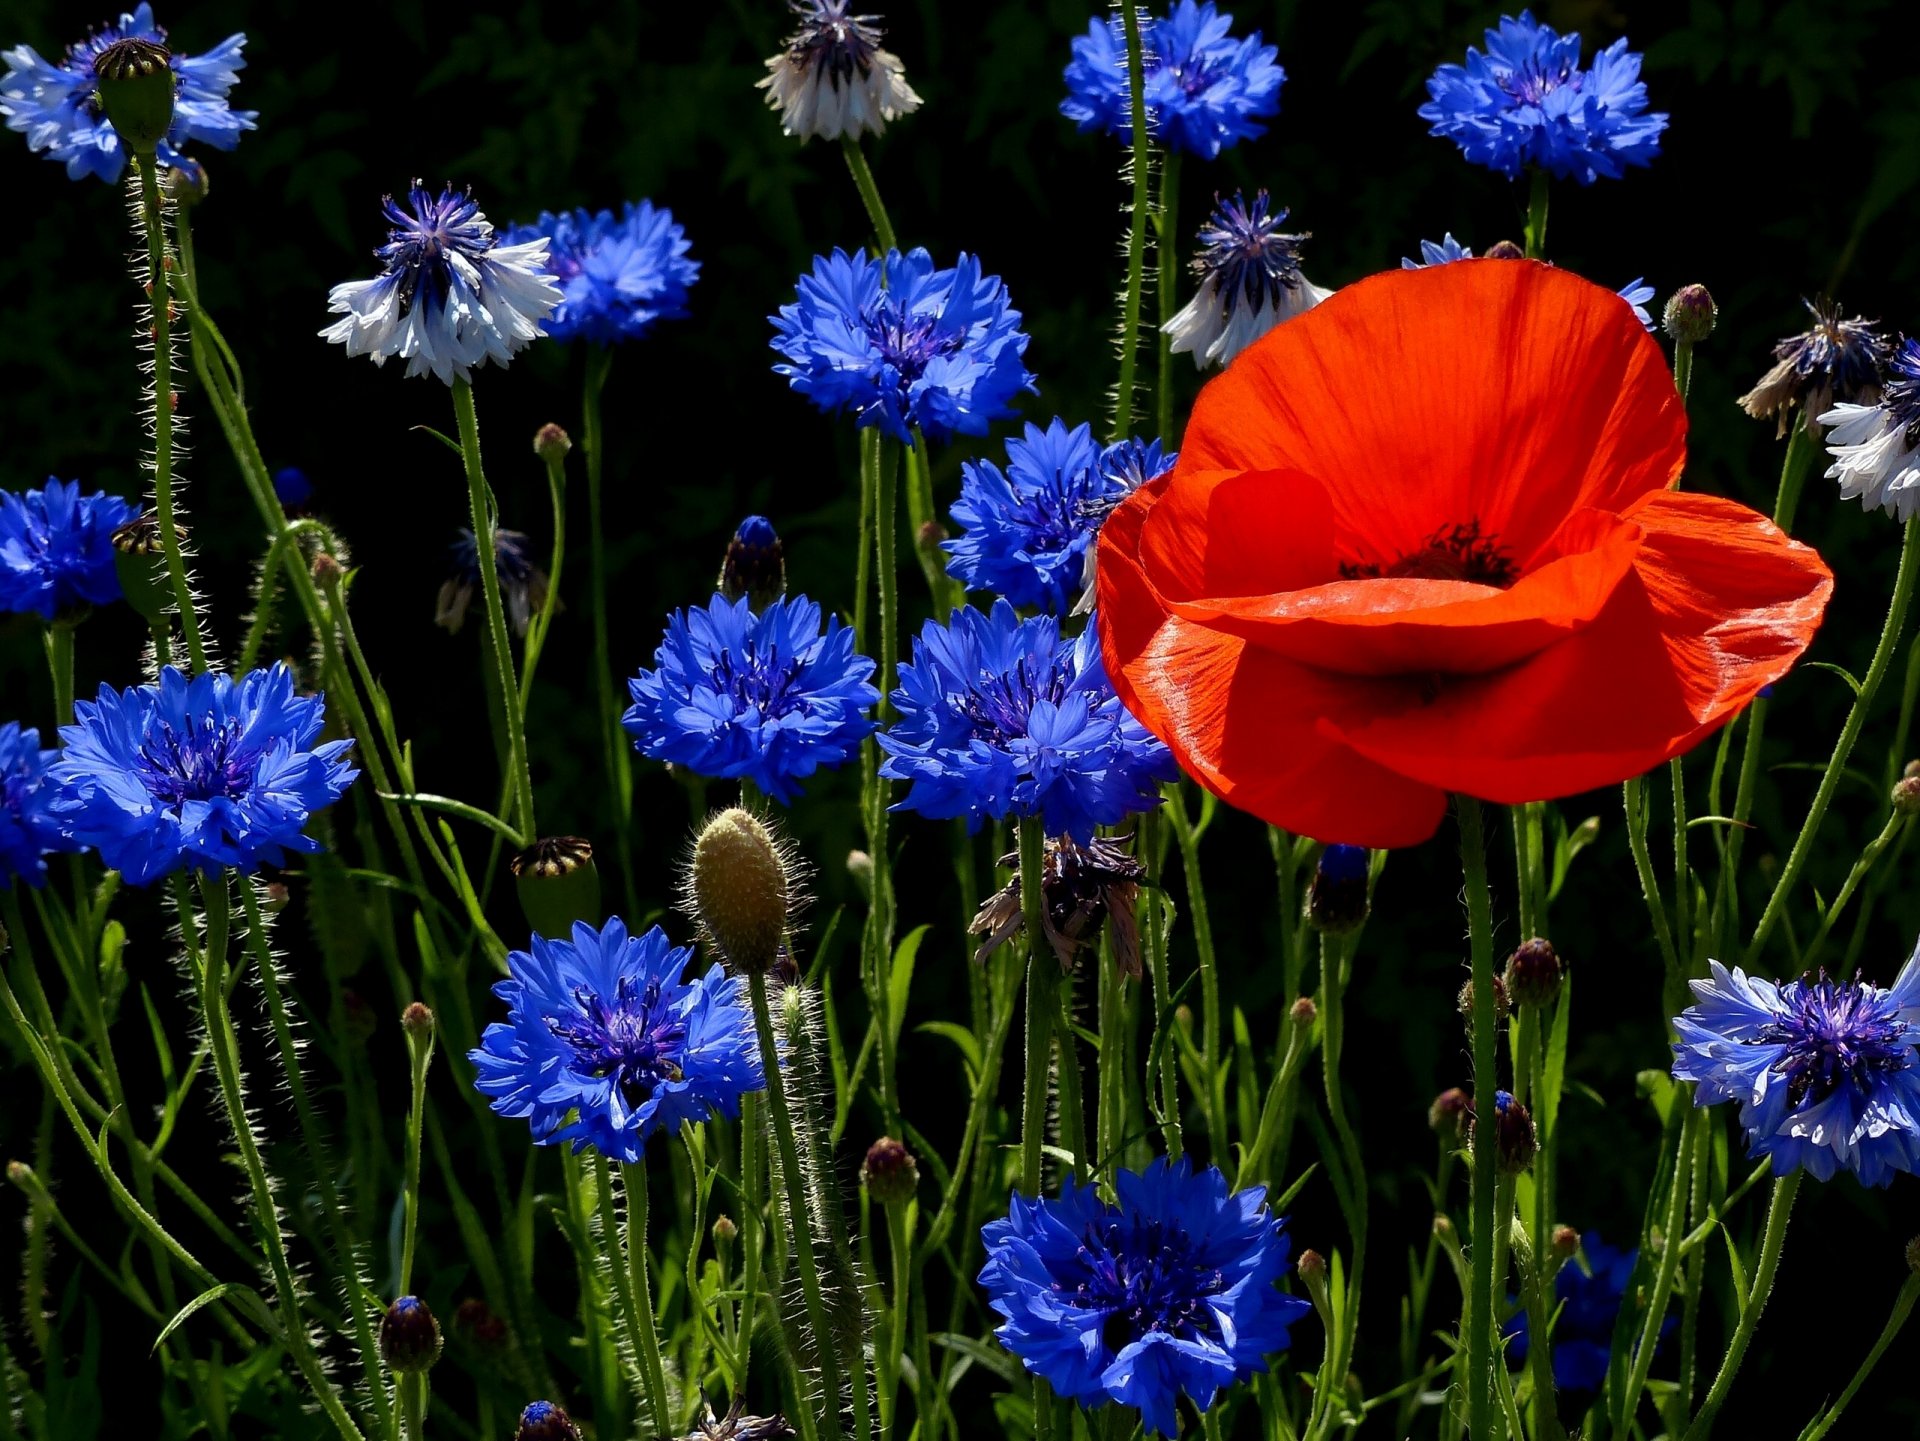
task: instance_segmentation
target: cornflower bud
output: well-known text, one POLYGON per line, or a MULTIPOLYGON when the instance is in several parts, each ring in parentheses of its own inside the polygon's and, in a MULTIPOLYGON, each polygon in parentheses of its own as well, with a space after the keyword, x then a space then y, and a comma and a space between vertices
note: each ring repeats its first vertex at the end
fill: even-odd
POLYGON ((716 589, 731 602, 746 596, 751 610, 758 612, 785 594, 787 589, 783 544, 771 522, 764 516, 752 515, 742 522, 727 547, 716 589))
POLYGON ((425 1302, 411 1295, 398 1298, 390 1305, 381 1321, 379 1339, 381 1354, 390 1370, 398 1374, 425 1373, 438 1360, 442 1347, 442 1338, 439 1326, 425 1302))
POLYGON ((1372 853, 1366 847, 1332 844, 1323 848, 1308 890, 1305 911, 1307 920, 1317 929, 1332 935, 1345 935, 1357 930, 1366 919, 1369 904, 1367 890, 1372 853))
POLYGON ((1542 1006, 1550 1003, 1558 993, 1563 975, 1563 966, 1553 946, 1543 938, 1533 938, 1522 943, 1509 957, 1503 979, 1506 992, 1513 1003, 1523 1006, 1542 1006))
POLYGON ((563 1409, 549 1401, 538 1400, 531 1403, 523 1410, 515 1436, 515 1441, 581 1441, 581 1433, 563 1409))
POLYGON ((567 432, 557 424, 549 423, 544 425, 537 431, 533 441, 534 452, 545 464, 554 465, 563 460, 572 448, 572 442, 567 432))
POLYGON ((908 1148, 898 1140, 883 1136, 869 1147, 860 1170, 860 1180, 873 1200, 887 1206, 903 1205, 912 1200, 919 1182, 917 1163, 908 1148))
POLYGON ((1663 316, 1663 326, 1670 337, 1681 344, 1697 344, 1705 340, 1713 331, 1717 317, 1717 308, 1709 292, 1703 285, 1689 284, 1676 291, 1668 301, 1663 316))

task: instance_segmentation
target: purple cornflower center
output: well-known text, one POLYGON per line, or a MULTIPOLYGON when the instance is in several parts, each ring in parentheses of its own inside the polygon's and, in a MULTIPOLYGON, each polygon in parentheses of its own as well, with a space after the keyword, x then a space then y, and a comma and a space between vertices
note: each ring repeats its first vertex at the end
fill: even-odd
POLYGON ((1920 339, 1909 338, 1903 341, 1893 355, 1887 367, 1887 380, 1883 390, 1883 402, 1892 418, 1905 432, 1905 441, 1909 446, 1920 444, 1920 339))
POLYGON ((959 351, 964 341, 963 333, 941 331, 938 316, 932 314, 902 313, 883 298, 874 307, 860 311, 860 321, 869 341, 886 365, 898 373, 900 384, 910 385, 919 379, 932 359, 959 351))
POLYGON ((1536 54, 1519 67, 1496 73, 1496 79, 1501 88, 1522 105, 1539 105, 1550 94, 1564 86, 1579 91, 1584 77, 1571 59, 1545 60, 1536 54))
POLYGON ((470 195, 447 186, 437 198, 417 184, 408 197, 408 209, 387 196, 382 208, 393 226, 387 243, 376 250, 388 276, 400 276, 400 313, 404 316, 419 302, 423 289, 428 303, 443 303, 451 286, 456 258, 469 267, 493 247, 493 233, 470 195))
POLYGON ((1064 659, 1026 655, 1003 674, 978 676, 969 690, 955 697, 959 710, 970 721, 974 738, 998 745, 1026 736, 1032 707, 1040 701, 1058 702, 1071 680, 1064 659))
POLYGON ((806 0, 791 7, 803 19, 787 48, 788 62, 841 83, 849 82, 856 74, 867 75, 880 39, 880 31, 871 23, 874 17, 848 14, 851 0, 806 0))
POLYGON ((1883 1075, 1905 1069, 1913 1062, 1912 1029, 1887 1002, 1885 993, 1861 981, 1839 982, 1828 980, 1823 970, 1816 980, 1805 980, 1782 987, 1781 996, 1790 1011, 1761 1030, 1755 1043, 1784 1046, 1787 1050, 1771 1069, 1786 1080, 1793 1105, 1822 1102, 1845 1084, 1864 1093, 1883 1075))
POLYGON ((139 751, 138 772, 145 787, 155 797, 173 806, 186 802, 237 798, 246 794, 252 783, 255 757, 241 746, 242 728, 238 719, 218 723, 211 716, 188 721, 183 731, 164 721, 155 721, 139 751))
POLYGON ((1101 1338, 1114 1353, 1146 1334, 1157 1331, 1182 1336, 1217 1335, 1217 1326, 1207 1300, 1227 1290, 1226 1278, 1222 1270, 1197 1263, 1191 1239, 1183 1229, 1155 1221, 1130 1225, 1117 1218, 1094 1222, 1086 1231, 1076 1257, 1084 1275, 1070 1290, 1065 1282, 1055 1282, 1053 1290, 1077 1308, 1105 1312, 1101 1338))
POLYGON ((802 663, 798 657, 783 657, 777 640, 769 644, 763 655, 750 640, 737 649, 723 650, 713 663, 710 679, 711 688, 732 699, 741 709, 752 708, 768 718, 778 718, 804 707, 807 693, 799 683, 802 663))
POLYGON ((612 1004, 588 987, 577 987, 573 993, 580 1015, 575 1020, 548 1019, 550 1031, 576 1051, 576 1070, 611 1080, 621 1088, 630 1105, 637 1105, 662 1081, 680 1080, 682 1072, 677 1059, 687 1040, 687 1027, 678 1016, 662 1008, 662 985, 655 979, 642 986, 636 977, 621 977, 612 1004))
MULTIPOLYGON (((1782 340, 1774 349, 1776 359, 1789 361, 1799 377, 1828 376, 1835 397, 1849 400, 1858 399, 1864 390, 1879 385, 1882 368, 1889 363, 1890 344, 1876 323, 1859 317, 1845 318, 1836 303, 1823 297, 1806 303, 1814 323, 1807 331, 1782 340)), ((1920 358, 1909 363, 1920 367, 1920 358)), ((1898 367, 1898 355, 1892 361, 1898 367)))
POLYGON ((1238 193, 1229 201, 1216 201, 1216 208, 1197 236, 1203 245, 1191 268, 1200 279, 1214 279, 1221 301, 1230 309, 1239 300, 1254 310, 1264 302, 1276 302, 1281 291, 1294 289, 1301 281, 1299 247, 1311 235, 1281 233, 1278 228, 1290 213, 1284 208, 1273 211, 1268 191, 1260 190, 1250 205, 1238 193))

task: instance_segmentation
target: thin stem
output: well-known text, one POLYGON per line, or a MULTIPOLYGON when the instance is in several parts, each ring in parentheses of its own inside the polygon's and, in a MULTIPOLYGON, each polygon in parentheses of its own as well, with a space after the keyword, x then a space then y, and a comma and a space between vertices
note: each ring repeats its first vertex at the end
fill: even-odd
POLYGON ((1920 1296, 1920 1274, 1910 1275, 1897 1295, 1887 1322, 1876 1341, 1840 1396, 1802 1432, 1799 1441, 1820 1441, 1835 1424, 1902 1329, 1920 1296))
POLYGON ((656 1435, 667 1435, 672 1428, 664 1368, 651 1294, 647 1245, 649 1202, 646 1170, 642 1164, 621 1162, 619 1173, 626 1201, 624 1243, 634 1305, 635 1343, 647 1396, 650 1422, 656 1435))
POLYGON ((1548 217, 1549 177, 1544 169, 1536 167, 1532 170, 1531 184, 1525 233, 1525 256, 1531 259, 1544 259, 1544 244, 1548 217))
POLYGON ((519 698, 523 722, 534 682, 534 675, 558 605, 564 569, 566 542, 566 479, 563 456, 556 456, 545 461, 549 486, 553 535, 545 596, 539 610, 530 623, 523 645, 523 661, 519 698))
MULTIPOLYGON (((911 1310, 911 1286, 913 1269, 912 1246, 908 1220, 909 1205, 902 1203, 888 1203, 884 1207, 888 1233, 892 1278, 888 1322, 886 1388, 881 1397, 882 1422, 881 1435, 888 1441, 896 1434, 898 1427, 897 1399, 900 1359, 905 1355, 911 1310)), ((923 1410, 932 1411, 922 1402, 923 1410)))
POLYGON ((868 163, 857 137, 849 135, 843 137, 842 148, 848 167, 874 230, 882 254, 897 249, 895 234, 868 163))
POLYGON ((1648 818, 1647 814, 1646 777, 1629 778, 1623 785, 1623 802, 1630 850, 1656 941, 1661 951, 1668 974, 1676 974, 1679 968, 1678 957, 1647 841, 1648 818))
POLYGON ((1701 1122, 1701 1112, 1691 1109, 1680 1127, 1662 1233, 1662 1248, 1651 1292, 1645 1299, 1646 1313, 1637 1342, 1631 1354, 1628 1381, 1620 1393, 1619 1410, 1613 1418, 1613 1434, 1625 1441, 1633 1435, 1634 1421, 1650 1373, 1681 1257, 1680 1247, 1675 1241, 1684 1224, 1694 1137, 1701 1122))
MULTIPOLYGON (((893 896, 890 863, 888 804, 889 782, 878 774, 876 742, 868 740, 875 762, 869 780, 867 831, 872 870, 867 930, 868 954, 867 980, 873 1012, 882 1019, 875 1029, 883 1120, 890 1131, 898 1129, 899 1107, 889 984, 893 941, 893 896)), ((881 688, 880 720, 884 723, 891 707, 888 697, 897 669, 899 621, 897 548, 898 510, 898 475, 884 438, 877 447, 874 492, 874 555, 879 584, 878 627, 878 660, 881 688)))
POLYGON ((1802 1173, 1797 1169, 1776 1180, 1758 1262, 1748 1294, 1743 1298, 1740 1317, 1719 1371, 1697 1415, 1685 1433, 1683 1441, 1704 1441, 1730 1391, 1747 1349, 1758 1326, 1773 1285, 1791 1213, 1802 1173))
POLYGON ((1132 431, 1144 278, 1144 253, 1146 228, 1151 222, 1151 143, 1144 92, 1144 58, 1137 8, 1131 3, 1120 5, 1126 54, 1132 151, 1126 281, 1122 307, 1119 374, 1116 389, 1112 441, 1124 441, 1132 431))
POLYGON ((169 578, 194 673, 207 670, 207 660, 196 607, 187 575, 173 495, 174 439, 174 401, 171 327, 173 318, 172 262, 167 250, 157 164, 153 154, 135 152, 134 161, 139 172, 142 212, 147 243, 154 354, 153 407, 153 479, 156 511, 169 578))
POLYGON ((1783 461, 1773 516, 1774 523, 1785 531, 1791 531, 1804 483, 1821 448, 1817 439, 1810 431, 1807 419, 1803 414, 1791 428, 1783 461))
POLYGON ((1468 1430, 1471 1441, 1491 1441, 1494 1435, 1493 1322, 1495 1301, 1494 1242, 1497 1148, 1493 1143, 1494 1094, 1498 1087, 1496 1013, 1493 986, 1492 924, 1482 811, 1478 800, 1461 794, 1455 798, 1459 822, 1464 886, 1468 913, 1473 1014, 1473 1091, 1479 1124, 1472 1156, 1471 1282, 1468 1299, 1465 1387, 1468 1405, 1468 1430))
POLYGON ((1675 343, 1673 370, 1677 390, 1684 404, 1689 396, 1695 344, 1689 340, 1680 340, 1675 343))
POLYGON ((1817 842, 1819 829, 1898 644, 1920 570, 1920 515, 1907 521, 1893 596, 1878 643, 1796 841, 1746 949, 1744 963, 1751 968, 1782 913, 1817 842))
POLYGON ((607 615, 607 566, 602 501, 605 444, 601 402, 611 363, 611 350, 601 345, 590 350, 584 379, 582 442, 588 486, 590 595, 596 697, 606 779, 612 793, 613 823, 624 894, 629 910, 637 897, 631 831, 632 801, 631 759, 620 725, 621 708, 615 696, 607 615))
POLYGON ((1180 151, 1170 145, 1163 154, 1159 189, 1156 291, 1159 315, 1156 330, 1156 432, 1166 446, 1173 446, 1173 370, 1171 362, 1171 336, 1166 328, 1174 315, 1176 294, 1177 218, 1180 159, 1180 151))
POLYGON ((405 1181, 402 1250, 398 1288, 399 1294, 409 1294, 416 1251, 421 1173, 421 1153, 424 1116, 427 1108, 426 1077, 433 1050, 430 1028, 425 1035, 406 1034, 410 1057, 410 1104, 406 1127, 405 1181))
POLYGON ((1338 1193, 1354 1250, 1338 1329, 1330 1339, 1328 1366, 1323 1374, 1324 1407, 1318 1432, 1329 1434, 1343 1408, 1344 1381, 1357 1339, 1360 1294, 1368 1234, 1367 1185, 1362 1152, 1345 1106, 1341 1072, 1344 1038, 1344 992, 1348 978, 1349 947, 1346 940, 1323 931, 1321 935, 1321 988, 1318 1008, 1322 1032, 1323 1084, 1330 1118, 1340 1150, 1340 1168, 1344 1179, 1338 1193))
POLYGON ((1021 817, 1018 827, 1020 878, 1024 931, 1028 942, 1025 1067, 1022 1114, 1020 1189, 1030 1198, 1040 1198, 1044 1182, 1043 1168, 1055 995, 1059 982, 1059 966, 1044 933, 1044 829, 1038 817, 1021 817))
POLYGON ((1202 1059, 1207 1093, 1200 1099, 1207 1122, 1209 1144, 1214 1157, 1227 1155, 1227 1136, 1224 1100, 1220 1085, 1221 1006, 1215 948, 1198 853, 1199 836, 1186 809, 1185 794, 1178 780, 1165 787, 1166 804, 1163 808, 1172 825, 1182 858, 1189 915, 1193 930, 1202 996, 1202 1059))
POLYGON ((71 724, 73 719, 74 683, 74 641, 73 626, 64 622, 56 621, 46 626, 45 645, 54 700, 55 726, 71 724))

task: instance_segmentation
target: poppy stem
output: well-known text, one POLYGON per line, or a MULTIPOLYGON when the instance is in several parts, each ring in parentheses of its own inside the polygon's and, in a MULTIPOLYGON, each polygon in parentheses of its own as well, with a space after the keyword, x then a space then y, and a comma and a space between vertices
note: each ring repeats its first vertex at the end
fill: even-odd
POLYGON ((1920 569, 1920 516, 1907 521, 1892 601, 1878 643, 1799 834, 1746 949, 1743 964, 1752 967, 1781 915, 1811 854, 1827 810, 1899 642, 1920 569))
POLYGON ((1706 1441, 1720 1407, 1724 1404, 1760 1320, 1773 1284, 1802 1173, 1797 1169, 1776 1180, 1762 1245, 1751 1288, 1741 1302, 1740 1316, 1721 1367, 1700 1410, 1685 1433, 1683 1441, 1706 1441))
POLYGON ((1127 274, 1119 336, 1120 368, 1115 394, 1113 429, 1110 438, 1114 443, 1126 439, 1132 430, 1144 281, 1144 253, 1146 226, 1151 223, 1151 165, 1152 153, 1144 91, 1144 59, 1138 12, 1132 3, 1120 6, 1126 54, 1132 149, 1130 176, 1132 189, 1127 240, 1127 274))
POLYGON ((1492 1441, 1494 1433, 1493 1337, 1497 1151, 1493 1136, 1493 1107, 1497 1081, 1497 1026, 1494 990, 1491 906, 1483 816, 1479 800, 1461 794, 1455 798, 1460 835, 1464 889, 1468 913, 1473 1014, 1473 1094, 1478 1127, 1472 1151, 1472 1201, 1470 1281, 1467 1297, 1465 1386, 1470 1441, 1492 1441))
POLYGON ((1525 257, 1531 259, 1543 259, 1548 210, 1549 179, 1545 170, 1536 167, 1532 172, 1528 211, 1525 234, 1525 257))

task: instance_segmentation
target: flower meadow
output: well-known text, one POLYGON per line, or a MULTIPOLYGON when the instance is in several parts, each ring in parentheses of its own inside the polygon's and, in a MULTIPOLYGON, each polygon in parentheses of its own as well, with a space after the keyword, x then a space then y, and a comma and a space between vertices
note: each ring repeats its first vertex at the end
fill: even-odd
POLYGON ((1590 267, 1582 222, 1626 212, 1696 124, 1671 59, 1543 9, 1428 32, 1387 19, 1351 63, 1405 72, 1367 103, 1418 140, 1445 196, 1389 242, 1338 233, 1308 178, 1324 56, 1251 4, 1011 7, 986 46, 1045 45, 1047 82, 973 93, 941 74, 934 27, 837 0, 716 9, 710 36, 756 56, 708 69, 697 100, 754 127, 751 156, 724 173, 804 255, 686 209, 671 185, 585 194, 553 153, 383 135, 350 161, 255 52, 294 42, 140 8, 0 51, 7 167, 60 165, 56 233, 125 226, 126 263, 81 282, 51 375, 78 395, 110 372, 138 412, 0 460, 0 981, 17 1302, 0 1321, 6 1435, 576 1441, 1127 1441, 1134 1437, 1572 1441, 1899 1434, 1919 1419, 1898 1370, 1920 1271, 1920 918, 1908 900, 1919 754, 1920 300, 1867 313, 1831 292, 1904 183, 1880 175, 1834 273, 1678 273, 1655 214, 1590 267), (1030 301, 1007 225, 913 184, 916 136, 966 134, 974 103, 1019 140, 985 152, 1041 191, 1049 167, 1109 201, 1029 241, 1091 282, 1080 314, 1030 301), (273 209, 306 194, 332 269, 291 267, 273 209), (248 194, 239 155, 323 155, 287 195, 248 194), (772 176, 817 197, 782 214, 772 176), (709 388, 704 415, 661 400, 709 388))

